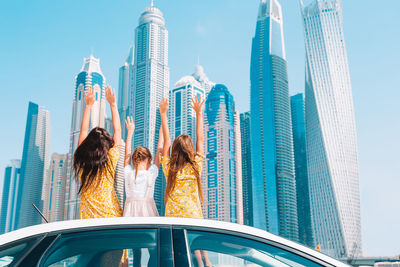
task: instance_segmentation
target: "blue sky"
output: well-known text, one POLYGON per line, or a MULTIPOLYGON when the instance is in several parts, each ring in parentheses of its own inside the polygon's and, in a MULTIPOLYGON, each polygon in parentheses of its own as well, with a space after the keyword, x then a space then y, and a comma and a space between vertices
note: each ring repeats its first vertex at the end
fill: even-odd
MULTIPOLYGON (((134 41, 134 30, 141 12, 150 2, 142 0, 126 1, 89 0, 85 1, 72 0, 56 1, 45 0, 29 1, 15 0, 0 2, 0 85, 1 99, 0 112, 2 121, 0 133, 1 146, 0 165, 2 183, 4 168, 10 159, 21 158, 28 101, 34 101, 50 111, 51 121, 51 152, 64 153, 68 152, 74 78, 82 66, 83 58, 89 56, 92 48, 95 56, 100 58, 102 70, 109 85, 118 88, 118 70, 134 41)), ((400 215, 398 211, 400 180, 400 166, 398 153, 400 149, 400 124, 398 104, 400 97, 400 21, 398 17, 400 1, 389 0, 382 4, 372 0, 357 1, 343 0, 344 14, 344 27, 352 81, 358 134, 362 213, 362 229, 363 249, 367 255, 400 255, 400 215)), ((226 84, 235 98, 237 109, 241 112, 249 110, 249 74, 251 39, 254 33, 259 0, 173 0, 155 0, 155 4, 163 11, 169 32, 169 64, 171 71, 171 87, 181 77, 192 73, 199 57, 206 73, 212 81, 226 84)), ((298 0, 280 0, 284 10, 284 25, 291 94, 302 92, 304 88, 304 43, 298 0)))

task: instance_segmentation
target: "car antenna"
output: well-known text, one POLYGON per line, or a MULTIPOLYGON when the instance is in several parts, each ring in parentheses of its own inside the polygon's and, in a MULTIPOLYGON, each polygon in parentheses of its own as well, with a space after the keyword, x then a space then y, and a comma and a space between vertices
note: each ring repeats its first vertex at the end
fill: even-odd
POLYGON ((45 221, 47 223, 49 223, 47 219, 46 219, 42 213, 33 202, 32 204, 35 209, 45 221))

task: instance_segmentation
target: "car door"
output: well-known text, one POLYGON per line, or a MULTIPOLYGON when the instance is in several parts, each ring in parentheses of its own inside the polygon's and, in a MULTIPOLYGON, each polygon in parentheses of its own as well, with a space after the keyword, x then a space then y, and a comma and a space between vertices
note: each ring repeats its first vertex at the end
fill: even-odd
POLYGON ((175 226, 173 230, 174 251, 176 256, 178 256, 181 264, 176 266, 189 266, 193 267, 204 266, 226 266, 235 267, 239 266, 250 267, 309 267, 334 266, 302 251, 296 250, 283 244, 277 243, 253 236, 240 233, 201 227, 181 227, 175 226))

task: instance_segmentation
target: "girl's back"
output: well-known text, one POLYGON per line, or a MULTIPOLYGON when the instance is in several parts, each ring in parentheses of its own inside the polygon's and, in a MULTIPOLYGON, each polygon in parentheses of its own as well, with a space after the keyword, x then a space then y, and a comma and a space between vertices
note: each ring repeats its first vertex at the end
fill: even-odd
MULTIPOLYGON (((201 207, 201 203, 199 195, 199 189, 195 172, 194 168, 191 164, 187 163, 184 168, 177 173, 174 186, 171 191, 167 197, 166 205, 165 210, 165 216, 170 217, 203 218, 201 207)), ((162 161, 163 171, 165 176, 168 177, 169 173, 170 156, 163 156, 162 161)), ((201 174, 202 168, 202 161, 203 159, 201 155, 196 154, 195 159, 195 163, 198 170, 201 174)))
POLYGON ((81 195, 81 199, 79 217, 81 219, 93 218, 116 217, 122 216, 122 210, 114 189, 115 178, 114 180, 116 166, 119 158, 119 149, 114 146, 108 151, 108 167, 100 173, 97 174, 95 180, 81 195))

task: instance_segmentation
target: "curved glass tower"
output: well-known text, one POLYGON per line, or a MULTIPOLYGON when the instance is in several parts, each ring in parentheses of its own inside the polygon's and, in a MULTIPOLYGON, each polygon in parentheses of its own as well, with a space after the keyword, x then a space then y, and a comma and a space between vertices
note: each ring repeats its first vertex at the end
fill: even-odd
POLYGON ((251 129, 252 175, 252 200, 253 204, 252 211, 253 223, 255 227, 267 230, 272 233, 297 241, 298 237, 298 231, 294 163, 290 108, 288 86, 287 67, 284 43, 282 10, 281 6, 277 0, 262 0, 259 7, 256 31, 252 44, 251 67, 250 75, 251 81, 251 129))
POLYGON ((320 244, 322 251, 334 257, 354 257, 360 254, 361 250, 360 200, 356 133, 351 82, 343 30, 342 8, 339 0, 314 0, 309 4, 304 6, 301 0, 304 26, 306 54, 306 75, 305 108, 307 153, 308 171, 310 187, 312 220, 316 244, 320 244))

